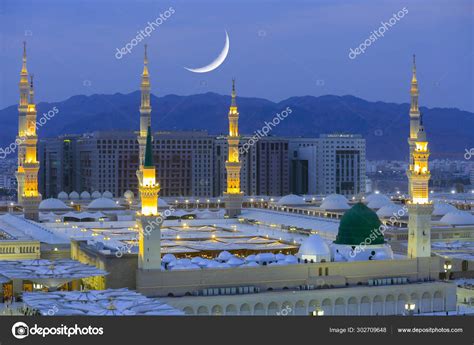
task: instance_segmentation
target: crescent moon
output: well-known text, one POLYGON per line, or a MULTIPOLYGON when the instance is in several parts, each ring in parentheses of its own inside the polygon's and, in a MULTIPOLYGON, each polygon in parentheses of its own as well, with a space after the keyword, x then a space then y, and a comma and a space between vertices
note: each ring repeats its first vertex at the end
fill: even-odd
POLYGON ((220 66, 225 60, 228 54, 230 45, 229 38, 229 37, 226 30, 225 32, 226 36, 226 40, 225 45, 218 57, 212 62, 209 64, 205 66, 198 68, 191 68, 183 67, 189 71, 196 73, 206 73, 214 70, 220 66))

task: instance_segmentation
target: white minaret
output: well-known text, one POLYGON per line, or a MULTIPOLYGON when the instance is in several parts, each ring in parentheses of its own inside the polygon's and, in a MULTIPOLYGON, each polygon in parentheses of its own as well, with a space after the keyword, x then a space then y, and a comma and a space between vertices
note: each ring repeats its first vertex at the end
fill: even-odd
POLYGON ((409 182, 410 198, 407 204, 409 220, 408 223, 408 258, 429 258, 431 255, 431 215, 433 211, 433 204, 429 200, 429 182, 431 175, 429 169, 428 161, 430 153, 426 136, 426 133, 424 129, 422 117, 418 115, 419 123, 417 124, 418 130, 413 145, 409 168, 407 174, 409 182))

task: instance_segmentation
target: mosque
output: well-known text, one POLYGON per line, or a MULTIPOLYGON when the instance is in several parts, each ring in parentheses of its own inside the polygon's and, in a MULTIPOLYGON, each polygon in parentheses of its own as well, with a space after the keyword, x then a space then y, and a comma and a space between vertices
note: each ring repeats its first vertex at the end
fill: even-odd
MULTIPOLYGON (((224 210, 197 212, 198 217, 165 217, 166 203, 159 203, 160 184, 157 180, 152 148, 150 85, 146 45, 141 85, 140 126, 138 133, 140 167, 136 173, 139 184, 139 200, 134 201, 136 210, 130 207, 132 195, 116 201, 108 193, 61 195, 56 199, 41 200, 37 185, 38 163, 36 156, 36 113, 32 80, 28 82, 25 47, 20 83, 19 128, 18 138, 26 138, 20 143, 18 158, 18 202, 23 207, 24 219, 4 218, 4 222, 36 224, 36 232, 45 232, 44 242, 53 241, 71 246, 70 258, 95 266, 109 274, 86 280, 91 288, 103 289, 128 287, 148 297, 158 297, 165 303, 190 315, 276 315, 285 308, 291 315, 392 315, 419 312, 449 311, 456 309, 456 285, 440 279, 441 258, 431 254, 431 217, 434 207, 429 198, 428 140, 418 106, 418 85, 414 59, 411 85, 410 130, 409 139, 410 160, 407 176, 409 181, 408 218, 408 245, 405 255, 395 253, 384 237, 384 226, 375 210, 385 206, 378 197, 347 203, 343 196, 329 196, 321 206, 326 211, 341 210, 340 220, 323 220, 307 215, 282 216, 278 211, 259 211, 243 207, 245 198, 240 189, 239 120, 235 83, 232 83, 232 97, 228 115, 229 123, 227 169, 227 190, 223 196, 224 210), (315 224, 324 230, 300 234, 293 229, 303 222, 315 224), (136 234, 137 245, 131 245, 117 256, 118 243, 131 243, 130 233, 136 234), (38 224, 40 211, 63 216, 38 224), (78 225, 65 226, 67 219, 79 220, 78 225), (83 203, 86 211, 76 207, 83 203), (272 225, 265 225, 265 217, 272 225)), ((298 196, 287 196, 282 205, 296 205, 299 201, 298 196)))

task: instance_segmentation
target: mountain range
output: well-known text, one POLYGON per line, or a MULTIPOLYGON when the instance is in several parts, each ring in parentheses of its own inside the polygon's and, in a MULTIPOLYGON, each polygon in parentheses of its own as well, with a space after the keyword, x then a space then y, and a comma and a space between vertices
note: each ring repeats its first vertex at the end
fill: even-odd
MULTIPOLYGON (((273 128, 269 135, 298 137, 314 137, 328 133, 349 133, 360 134, 367 140, 367 159, 407 159, 407 138, 409 127, 409 104, 400 104, 380 102, 370 102, 350 95, 344 96, 325 95, 317 97, 312 96, 292 97, 278 102, 274 102, 260 98, 238 97, 237 102, 240 114, 239 125, 241 134, 251 134, 261 128, 289 106, 291 113, 279 125, 273 128)), ((139 128, 139 116, 140 92, 136 91, 128 94, 117 93, 112 95, 96 94, 88 96, 78 95, 61 102, 43 103, 37 104, 38 120, 46 113, 55 107, 60 111, 39 127, 38 134, 40 138, 57 136, 61 134, 77 134, 99 130, 127 130, 139 128)), ((153 130, 206 130, 211 134, 227 133, 228 123, 227 115, 231 97, 210 93, 182 96, 172 94, 161 97, 151 96, 152 114, 153 130)), ((433 158, 462 159, 466 148, 474 147, 474 113, 452 108, 430 108, 420 107, 433 158)), ((0 146, 4 147, 14 141, 18 126, 18 117, 17 104, 0 110, 0 146)))

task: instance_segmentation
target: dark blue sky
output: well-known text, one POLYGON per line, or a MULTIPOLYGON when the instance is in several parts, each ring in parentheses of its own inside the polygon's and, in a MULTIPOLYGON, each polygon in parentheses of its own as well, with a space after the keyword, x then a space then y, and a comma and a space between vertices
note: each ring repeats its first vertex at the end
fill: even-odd
POLYGON ((172 93, 182 95, 207 92, 229 93, 233 75, 237 78, 238 94, 265 98, 276 101, 293 96, 334 94, 338 95, 351 94, 371 101, 408 102, 412 53, 417 53, 421 105, 431 107, 457 107, 473 112, 473 0, 385 1, 381 0, 267 1, 252 0, 176 1, 71 0, 41 1, 2 0, 0 4, 0 59, 1 63, 0 108, 17 103, 22 40, 28 40, 28 69, 37 77, 37 101, 60 101, 77 94, 130 92, 138 89, 142 67, 143 43, 148 42, 152 91, 157 97, 172 93), (116 48, 122 47, 171 5, 176 12, 120 61, 115 58, 116 48), (349 48, 355 48, 386 20, 405 7, 408 13, 372 44, 365 53, 352 60, 348 58, 349 48), (205 74, 195 74, 185 70, 182 66, 197 67, 209 64, 224 47, 225 29, 230 35, 230 51, 227 60, 215 71, 205 74))

